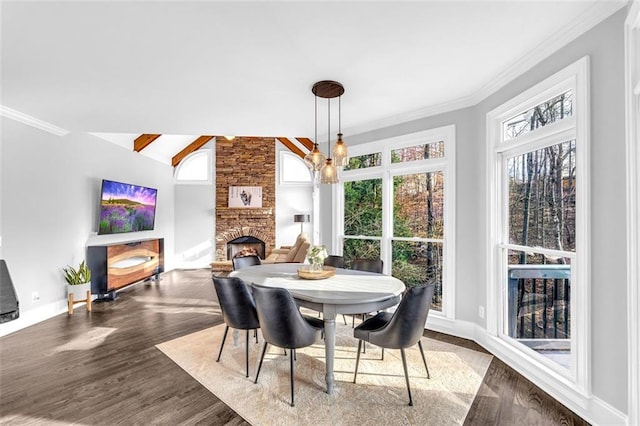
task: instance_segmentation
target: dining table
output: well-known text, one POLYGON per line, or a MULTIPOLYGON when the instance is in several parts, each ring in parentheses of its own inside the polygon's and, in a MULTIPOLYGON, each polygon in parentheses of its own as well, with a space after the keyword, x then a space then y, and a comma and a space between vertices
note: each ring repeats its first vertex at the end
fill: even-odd
POLYGON ((334 370, 334 358, 336 334, 336 315, 341 314, 359 314, 387 309, 398 304, 405 289, 404 283, 399 279, 386 275, 355 270, 335 268, 335 275, 322 279, 306 279, 299 277, 298 268, 308 268, 309 265, 290 263, 276 263, 252 266, 231 272, 230 276, 239 277, 248 284, 255 283, 267 286, 286 288, 300 306, 322 313, 325 330, 325 377, 328 394, 333 394, 335 385, 334 370))

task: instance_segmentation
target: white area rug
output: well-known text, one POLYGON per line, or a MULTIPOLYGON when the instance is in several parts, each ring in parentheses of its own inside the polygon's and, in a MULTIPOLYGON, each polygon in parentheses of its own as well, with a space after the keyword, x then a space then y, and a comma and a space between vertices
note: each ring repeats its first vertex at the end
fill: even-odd
POLYGON ((216 359, 224 329, 224 324, 157 345, 160 350, 252 425, 457 425, 463 422, 474 399, 491 360, 489 355, 424 337, 422 341, 432 379, 427 379, 423 363, 417 346, 406 351, 414 407, 409 407, 403 368, 399 350, 386 350, 384 362, 380 359, 381 349, 368 344, 366 352, 361 357, 357 383, 353 383, 357 344, 350 326, 337 325, 335 372, 336 383, 334 396, 326 394, 324 352, 323 342, 298 351, 295 366, 295 407, 290 406, 289 358, 283 355, 282 349, 270 346, 257 384, 253 383, 263 342, 250 341, 250 378, 245 377, 244 332, 229 334, 220 363, 216 359))

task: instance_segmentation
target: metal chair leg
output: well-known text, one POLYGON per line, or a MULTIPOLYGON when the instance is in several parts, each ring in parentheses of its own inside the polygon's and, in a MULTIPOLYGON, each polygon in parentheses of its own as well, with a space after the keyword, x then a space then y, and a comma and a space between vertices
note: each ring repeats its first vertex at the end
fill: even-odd
POLYGON ((245 353, 246 371, 246 376, 248 379, 249 375, 249 331, 247 328, 246 333, 245 353))
POLYGON ((381 348, 381 360, 384 361, 384 352, 385 348, 381 348))
POLYGON ((254 336, 256 341, 256 345, 258 342, 258 338, 257 329, 254 329, 254 336))
POLYGON ((264 357, 266 353, 268 343, 265 341, 260 359, 259 364, 257 371, 256 376, 254 383, 254 384, 257 383, 259 375, 263 361, 264 357))
POLYGON ((219 362, 221 357, 222 352, 227 335, 229 328, 228 324, 225 329, 221 345, 217 359, 217 362, 219 362))
POLYGON ((418 344, 419 348, 421 353, 424 364, 427 374, 427 378, 430 379, 430 375, 426 360, 421 342, 419 339, 418 344))
POLYGON ((291 349, 290 358, 290 376, 291 398, 291 407, 294 407, 294 367, 295 349, 291 349))
POLYGON ((401 354, 403 365, 406 381, 409 398, 409 406, 413 406, 412 398, 410 388, 408 372, 406 358, 404 349, 401 349, 401 354))
POLYGON ((359 340, 357 352, 356 364, 355 369, 354 378, 353 383, 356 383, 357 374, 358 370, 359 361, 360 357, 360 353, 362 342, 362 340, 359 340))

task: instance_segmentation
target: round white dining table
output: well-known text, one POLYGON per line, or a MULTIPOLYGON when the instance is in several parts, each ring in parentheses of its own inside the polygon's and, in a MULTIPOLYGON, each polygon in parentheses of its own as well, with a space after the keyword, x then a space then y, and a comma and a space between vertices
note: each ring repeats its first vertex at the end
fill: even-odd
POLYGON ((335 319, 338 314, 356 314, 381 310, 397 305, 405 288, 403 282, 396 278, 390 276, 360 271, 336 268, 336 275, 329 278, 318 280, 308 280, 299 278, 297 269, 308 265, 288 263, 278 263, 253 266, 234 271, 229 275, 238 277, 248 283, 256 283, 269 286, 286 288, 296 300, 299 305, 322 313, 325 327, 326 382, 328 394, 333 394, 335 381, 334 376, 334 360, 336 324, 335 319))

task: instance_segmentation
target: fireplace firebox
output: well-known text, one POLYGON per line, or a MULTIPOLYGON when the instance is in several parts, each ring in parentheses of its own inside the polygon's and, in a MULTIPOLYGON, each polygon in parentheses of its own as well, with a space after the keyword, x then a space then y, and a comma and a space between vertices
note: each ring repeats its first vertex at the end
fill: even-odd
POLYGON ((242 236, 226 242, 227 254, 227 260, 230 260, 236 257, 240 257, 256 255, 263 259, 265 258, 265 242, 252 236, 242 236))

